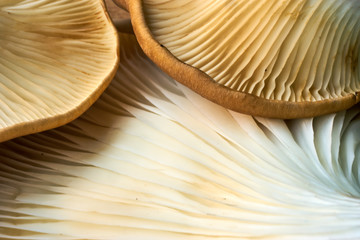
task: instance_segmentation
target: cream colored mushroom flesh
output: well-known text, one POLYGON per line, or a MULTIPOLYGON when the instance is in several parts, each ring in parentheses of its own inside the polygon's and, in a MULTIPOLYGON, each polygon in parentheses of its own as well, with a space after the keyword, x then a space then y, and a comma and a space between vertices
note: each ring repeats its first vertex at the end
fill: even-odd
POLYGON ((0 6, 0 141, 60 126, 76 118, 92 104, 107 86, 115 73, 118 62, 118 40, 117 33, 107 14, 102 0, 79 0, 75 1, 63 0, 52 1, 48 0, 15 0, 7 1, 1 0, 0 6))

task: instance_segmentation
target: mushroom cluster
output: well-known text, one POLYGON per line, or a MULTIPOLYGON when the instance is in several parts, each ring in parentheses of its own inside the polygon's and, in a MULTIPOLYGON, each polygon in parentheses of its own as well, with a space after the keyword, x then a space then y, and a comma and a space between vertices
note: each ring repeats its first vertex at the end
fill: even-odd
MULTIPOLYGON (((105 50, 99 59, 89 53, 100 69, 109 67, 107 74, 112 74, 113 65, 100 66, 113 53, 113 61, 120 61, 114 79, 96 102, 77 119, 58 128, 5 141, 0 144, 0 239, 215 239, 360 239, 360 215, 357 211, 360 205, 360 107, 356 105, 346 110, 320 116, 287 120, 253 116, 237 112, 206 99, 164 72, 143 51, 143 43, 136 41, 140 37, 127 33, 117 33, 115 38, 119 40, 120 56, 117 55, 117 45, 103 45, 105 50)), ((40 6, 55 6, 61 2, 73 4, 77 1, 19 1, 25 6, 51 14, 40 6)), ((76 15, 80 6, 58 13, 76 15)), ((99 5, 95 3, 89 9, 97 9, 107 16, 100 1, 99 5)), ((128 32, 129 28, 124 20, 117 28, 128 32)), ((105 26, 112 26, 105 22, 96 31, 107 31, 105 26)), ((67 76, 71 79, 78 77, 71 70, 67 76)), ((45 78, 44 74, 36 67, 36 75, 45 78)), ((90 63, 90 74, 97 69, 90 63)), ((87 13, 80 18, 88 19, 87 13)), ((112 29, 108 34, 114 36, 112 29)))
POLYGON ((303 238, 324 239, 328 237, 360 237, 357 209, 360 205, 359 148, 360 109, 353 109, 320 117, 288 121, 248 116, 228 110, 205 99, 168 77, 144 55, 133 36, 122 34, 121 39, 121 64, 115 79, 97 102, 80 118, 61 128, 5 142, 0 145, 1 207, 2 229, 1 238, 8 239, 12 236, 26 235, 26 239, 244 239, 250 238, 273 239, 298 237, 303 238))

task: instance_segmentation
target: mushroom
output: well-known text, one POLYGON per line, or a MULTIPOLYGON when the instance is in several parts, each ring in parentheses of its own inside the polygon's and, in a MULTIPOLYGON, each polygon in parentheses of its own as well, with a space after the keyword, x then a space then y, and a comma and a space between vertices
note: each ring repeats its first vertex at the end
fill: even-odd
POLYGON ((356 108, 313 118, 298 119, 289 121, 249 116, 232 111, 206 100, 186 87, 176 82, 163 72, 145 56, 132 35, 121 34, 121 61, 118 74, 98 101, 80 118, 67 125, 45 132, 16 139, 0 144, 0 212, 1 224, 0 239, 226 239, 345 239, 360 239, 359 207, 360 199, 359 163, 360 159, 360 109, 356 108))
POLYGON ((360 2, 328 0, 316 1, 305 0, 299 1, 281 1, 233 0, 229 1, 199 0, 173 0, 169 1, 147 0, 113 0, 119 5, 129 10, 137 38, 145 53, 162 69, 175 79, 210 100, 235 111, 258 116, 276 118, 288 118, 311 117, 347 109, 360 101, 360 71, 358 58, 360 54, 360 2))
POLYGON ((0 52, 0 142, 16 137, 49 129, 65 124, 76 118, 82 113, 95 101, 108 85, 116 72, 118 64, 118 41, 117 32, 105 10, 105 6, 103 0, 52 1, 36 0, 14 0, 0 2, 0 52))

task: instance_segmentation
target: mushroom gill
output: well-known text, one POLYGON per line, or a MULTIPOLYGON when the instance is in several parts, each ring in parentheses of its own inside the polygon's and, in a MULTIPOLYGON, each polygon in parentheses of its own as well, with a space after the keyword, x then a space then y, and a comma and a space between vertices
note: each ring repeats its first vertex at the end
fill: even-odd
POLYGON ((360 69, 358 60, 360 55, 360 1, 320 0, 283 1, 233 0, 226 1, 208 0, 172 0, 168 1, 148 0, 121 1, 113 0, 129 9, 135 32, 145 53, 166 72, 175 79, 211 100, 233 110, 253 115, 280 118, 311 117, 345 109, 360 101, 360 69))
POLYGON ((205 99, 173 80, 156 67, 143 53, 132 35, 121 35, 121 64, 117 75, 111 85, 94 105, 81 117, 69 124, 53 130, 0 143, 0 239, 215 239, 329 239, 360 238, 359 208, 360 200, 359 164, 360 158, 360 108, 356 108, 319 117, 285 121, 248 116, 228 110, 205 99))
POLYGON ((75 1, 65 0, 52 1, 46 0, 13 0, 9 1, 0 1, 0 125, 0 142, 16 137, 60 126, 76 118, 82 113, 94 102, 107 86, 115 74, 118 63, 118 40, 117 33, 106 12, 103 0, 79 0, 75 1))

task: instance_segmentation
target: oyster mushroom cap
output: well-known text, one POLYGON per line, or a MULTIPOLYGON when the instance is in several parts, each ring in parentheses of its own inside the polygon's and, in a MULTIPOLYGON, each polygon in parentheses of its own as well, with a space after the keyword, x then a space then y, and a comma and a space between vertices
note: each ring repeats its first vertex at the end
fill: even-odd
POLYGON ((0 102, 0 141, 60 126, 76 118, 82 113, 94 102, 107 86, 115 74, 119 59, 119 44, 116 30, 105 10, 105 6, 103 0, 56 1, 32 0, 0 1, 0 102))
POLYGON ((121 35, 121 60, 119 71, 110 86, 93 106, 77 120, 59 128, 11 140, 0 144, 0 197, 1 239, 162 239, 222 240, 255 239, 277 240, 282 239, 360 239, 359 211, 360 197, 359 165, 360 157, 360 109, 356 108, 320 117, 287 121, 254 117, 231 111, 209 101, 171 79, 152 63, 142 52, 133 36, 121 35))
MULTIPOLYGON (((177 1, 135 0, 126 2, 125 7, 129 9, 136 36, 145 53, 166 72, 176 80, 184 84, 205 97, 235 111, 264 117, 287 118, 310 117, 346 109, 360 101, 360 70, 359 66, 360 46, 360 3, 356 1, 337 1, 333 0, 313 1, 306 0, 298 1, 248 1, 236 0, 230 1, 194 0, 177 1)), ((120 5, 124 5, 124 1, 114 0, 120 5)))

